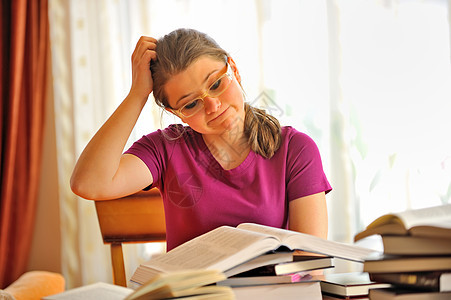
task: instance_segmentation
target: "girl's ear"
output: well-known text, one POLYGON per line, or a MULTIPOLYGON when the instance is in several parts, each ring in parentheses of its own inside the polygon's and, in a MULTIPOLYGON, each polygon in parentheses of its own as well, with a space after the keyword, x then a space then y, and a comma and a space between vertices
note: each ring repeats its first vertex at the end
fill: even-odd
POLYGON ((228 57, 228 62, 231 67, 233 71, 234 75, 239 83, 241 83, 241 77, 239 73, 238 69, 235 62, 234 61, 232 57, 228 57))

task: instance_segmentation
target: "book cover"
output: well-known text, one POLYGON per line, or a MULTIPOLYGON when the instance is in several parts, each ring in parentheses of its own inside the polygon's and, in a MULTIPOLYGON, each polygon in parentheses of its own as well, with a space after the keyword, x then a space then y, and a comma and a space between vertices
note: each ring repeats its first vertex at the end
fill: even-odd
POLYGON ((228 277, 254 269, 267 265, 273 265, 283 263, 292 262, 297 258, 292 251, 277 251, 275 252, 271 251, 267 253, 249 260, 232 268, 231 268, 223 273, 228 277))
POLYGON ((382 241, 383 245, 385 254, 402 255, 451 255, 451 239, 443 238, 424 237, 405 235, 407 236, 386 235, 382 235, 382 241))
POLYGON ((261 285, 251 286, 233 287, 232 289, 235 295, 236 299, 278 299, 289 300, 293 299, 300 300, 322 300, 322 296, 319 283, 318 281, 314 282, 303 282, 287 284, 281 284, 261 285))
POLYGON ((427 272, 396 273, 372 273, 369 275, 371 280, 379 282, 387 282, 397 286, 414 289, 421 290, 439 292, 451 292, 451 269, 447 272, 441 272, 437 271, 427 272))
POLYGON ((304 272, 321 269, 334 268, 334 262, 333 257, 327 256, 295 256, 294 259, 296 261, 278 263, 276 264, 270 264, 262 266, 234 275, 236 277, 264 276, 270 276, 283 275, 295 273, 304 272))
POLYGON ((387 289, 373 289, 369 291, 369 298, 372 300, 447 300, 451 299, 451 292, 419 292, 414 290, 406 289, 405 290, 393 288, 389 288, 387 289))
POLYGON ((384 255, 377 257, 367 259, 363 264, 363 271, 370 273, 391 273, 412 272, 435 271, 442 271, 451 270, 451 256, 402 256, 388 255, 384 254, 384 255))
POLYGON ((251 276, 235 277, 231 277, 222 281, 218 282, 217 285, 224 286, 230 286, 234 287, 236 286, 263 285, 274 284, 291 283, 300 282, 303 276, 299 274, 289 274, 287 275, 281 275, 259 276, 251 276))
POLYGON ((367 296, 370 289, 375 288, 386 288, 392 285, 385 283, 380 283, 370 280, 369 273, 357 272, 352 272, 350 273, 338 273, 326 274, 320 283, 322 292, 334 295, 351 297, 360 296, 367 296))
POLYGON ((369 296, 368 295, 358 296, 341 296, 330 294, 323 292, 322 295, 323 295, 323 299, 321 300, 369 300, 369 296))

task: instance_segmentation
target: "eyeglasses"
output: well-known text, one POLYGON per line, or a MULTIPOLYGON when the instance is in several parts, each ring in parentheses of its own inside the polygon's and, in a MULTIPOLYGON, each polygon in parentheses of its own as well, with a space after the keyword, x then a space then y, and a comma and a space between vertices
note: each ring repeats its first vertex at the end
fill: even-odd
POLYGON ((174 110, 176 109, 171 109, 173 113, 178 114, 176 115, 181 115, 186 118, 190 117, 194 115, 204 108, 204 98, 207 97, 216 98, 218 97, 227 90, 233 80, 233 74, 229 63, 226 63, 226 70, 205 92, 202 96, 198 97, 182 106, 180 109, 174 110))

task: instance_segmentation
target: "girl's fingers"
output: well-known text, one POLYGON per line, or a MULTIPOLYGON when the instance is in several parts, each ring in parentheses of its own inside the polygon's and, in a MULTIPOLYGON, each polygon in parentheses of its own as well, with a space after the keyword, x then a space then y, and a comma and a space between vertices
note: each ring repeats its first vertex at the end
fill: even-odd
POLYGON ((153 38, 149 37, 142 36, 139 40, 134 51, 132 55, 132 60, 138 59, 142 58, 146 51, 150 50, 152 51, 156 49, 156 44, 157 40, 153 38))
POLYGON ((158 41, 155 38, 146 36, 141 36, 139 40, 138 39, 138 43, 142 41, 146 41, 155 43, 158 41))

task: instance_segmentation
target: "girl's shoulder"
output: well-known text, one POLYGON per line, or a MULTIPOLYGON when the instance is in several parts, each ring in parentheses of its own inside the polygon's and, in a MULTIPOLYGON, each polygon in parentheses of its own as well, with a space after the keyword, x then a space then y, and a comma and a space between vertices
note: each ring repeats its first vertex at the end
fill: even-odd
POLYGON ((305 133, 301 132, 294 128, 290 126, 283 126, 281 129, 282 138, 283 140, 287 140, 287 142, 289 142, 294 139, 296 141, 302 142, 302 141, 306 143, 314 142, 312 138, 308 135, 305 133))
POLYGON ((196 134, 197 133, 188 126, 185 126, 181 124, 172 124, 167 127, 163 129, 160 129, 153 133, 153 134, 157 134, 163 137, 169 141, 176 141, 182 138, 194 138, 196 134))
POLYGON ((305 133, 301 132, 294 128, 290 126, 283 126, 282 129, 282 144, 286 149, 289 153, 299 153, 302 151, 306 151, 310 153, 315 153, 319 151, 317 144, 310 136, 305 133))

